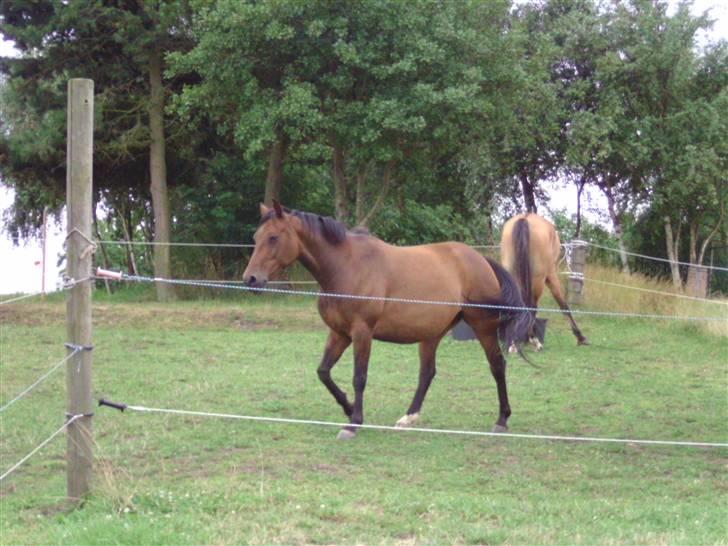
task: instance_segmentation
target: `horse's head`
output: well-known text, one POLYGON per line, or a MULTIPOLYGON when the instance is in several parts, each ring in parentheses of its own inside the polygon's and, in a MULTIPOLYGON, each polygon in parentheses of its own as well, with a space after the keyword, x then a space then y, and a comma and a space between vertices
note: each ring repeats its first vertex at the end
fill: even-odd
POLYGON ((264 288, 270 278, 293 263, 299 256, 301 248, 299 237, 293 225, 294 218, 284 210, 278 202, 274 200, 274 206, 270 208, 262 204, 260 205, 261 217, 261 222, 254 236, 255 248, 243 276, 244 283, 248 286, 258 288, 264 288))

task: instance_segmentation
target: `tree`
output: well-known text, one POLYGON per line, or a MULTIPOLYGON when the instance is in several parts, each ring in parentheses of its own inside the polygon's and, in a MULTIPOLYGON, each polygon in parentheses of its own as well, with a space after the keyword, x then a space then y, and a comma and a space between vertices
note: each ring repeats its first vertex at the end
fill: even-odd
MULTIPOLYGON (((293 151, 304 146, 322 128, 318 102, 311 82, 316 80, 328 61, 312 48, 325 27, 311 18, 321 9, 314 3, 292 2, 250 2, 222 1, 199 11, 192 29, 196 46, 187 53, 178 52, 170 55, 170 75, 194 74, 197 79, 174 98, 173 109, 187 123, 198 123, 210 119, 221 135, 232 139, 250 162, 262 156, 268 158, 264 200, 268 205, 275 199, 280 199, 283 184, 285 159, 293 151)), ((300 153, 321 154, 313 147, 300 153)))
POLYGON ((720 45, 702 59, 695 43, 697 32, 711 24, 706 16, 693 17, 690 13, 688 3, 681 3, 673 16, 667 16, 667 3, 655 1, 635 1, 630 5, 615 11, 615 31, 620 34, 619 50, 620 58, 613 82, 621 88, 627 114, 634 126, 642 149, 635 152, 636 146, 625 143, 624 149, 632 150, 631 157, 639 156, 640 169, 632 169, 650 193, 651 203, 663 216, 666 248, 671 261, 673 282, 678 289, 683 286, 677 263, 682 227, 687 227, 689 234, 689 261, 694 264, 702 264, 707 246, 724 220, 726 147, 725 140, 725 47, 720 45))
MULTIPOLYGON (((141 0, 124 4, 74 3, 46 0, 41 2, 15 2, 2 4, 2 35, 15 42, 22 55, 19 59, 3 59, 2 69, 7 78, 3 99, 5 132, 2 138, 0 164, 4 181, 17 191, 12 227, 25 233, 37 227, 37 212, 41 205, 60 206, 65 174, 62 166, 65 148, 65 81, 70 77, 89 77, 95 81, 98 108, 94 168, 98 200, 131 192, 136 194, 147 190, 151 196, 155 239, 160 245, 155 246, 155 276, 170 277, 169 247, 171 220, 167 183, 168 165, 178 159, 167 155, 169 122, 164 119, 165 96, 171 83, 165 84, 162 78, 164 51, 188 46, 184 31, 186 14, 184 2, 145 3, 141 0), (41 143, 33 135, 38 124, 42 126, 45 137, 41 143)), ((173 294, 169 285, 158 284, 158 297, 166 300, 173 294)))
POLYGON ((509 96, 509 101, 506 107, 510 115, 509 121, 503 125, 501 160, 504 164, 504 172, 515 181, 514 201, 518 201, 515 195, 520 192, 526 212, 538 212, 537 199, 545 200, 546 196, 539 188, 539 182, 555 176, 563 161, 562 133, 565 122, 563 105, 559 99, 556 70, 560 55, 560 47, 554 38, 554 28, 567 12, 575 8, 572 2, 558 0, 549 2, 520 5, 513 14, 513 27, 510 34, 516 53, 515 78, 517 82, 509 96))
MULTIPOLYGON (((640 206, 657 206, 668 202, 667 194, 673 193, 678 200, 665 209, 675 212, 691 200, 669 189, 673 180, 681 187, 693 187, 670 166, 686 159, 685 151, 695 146, 702 151, 707 149, 697 144, 701 136, 675 124, 679 119, 684 123, 694 105, 689 91, 696 67, 695 33, 707 25, 706 17, 692 17, 687 3, 682 3, 674 15, 667 15, 667 3, 657 0, 631 0, 588 13, 583 10, 565 21, 564 48, 567 63, 575 77, 566 79, 566 98, 571 112, 567 135, 567 165, 581 186, 587 183, 596 185, 606 197, 610 216, 617 236, 623 270, 629 272, 625 243, 625 220, 640 206)), ((670 221, 665 222, 666 239, 674 238, 670 221)), ((675 241, 667 242, 669 256, 675 252, 675 241)), ((674 276, 678 285, 679 275, 675 263, 674 276)))
MULTIPOLYGON (((428 0, 410 3, 370 1, 356 2, 220 2, 202 13, 194 27, 197 45, 191 52, 172 56, 174 74, 189 73, 199 74, 200 82, 186 87, 175 101, 176 111, 190 119, 203 115, 215 120, 223 134, 232 135, 249 159, 284 148, 292 161, 310 159, 329 164, 336 216, 349 222, 368 225, 382 209, 391 191, 416 183, 418 176, 426 176, 485 135, 498 83, 507 73, 497 52, 507 14, 507 3, 458 2, 444 3, 428 0), (242 24, 251 32, 238 32, 242 24)), ((282 162, 269 155, 269 164, 280 170, 282 162)))
MULTIPOLYGON (((723 48, 723 70, 703 70, 695 76, 691 100, 687 101, 680 110, 667 119, 669 140, 669 148, 665 154, 661 180, 657 181, 655 205, 663 214, 667 250, 671 265, 673 282, 676 287, 683 287, 678 265, 681 234, 683 227, 687 228, 689 263, 700 266, 704 261, 708 246, 724 224, 728 197, 728 187, 725 174, 728 170, 728 148, 725 137, 728 130, 728 93, 725 86, 725 70, 728 66, 723 48), (715 86, 706 81, 717 77, 724 81, 723 88, 711 97, 705 91, 715 86)), ((697 292, 697 267, 689 267, 687 283, 692 291, 697 292)))

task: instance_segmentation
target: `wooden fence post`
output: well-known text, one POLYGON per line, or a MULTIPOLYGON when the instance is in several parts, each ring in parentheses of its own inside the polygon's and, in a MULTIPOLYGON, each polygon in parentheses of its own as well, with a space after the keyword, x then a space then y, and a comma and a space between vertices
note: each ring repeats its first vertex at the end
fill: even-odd
MULTIPOLYGON (((67 426, 67 493, 70 500, 81 501, 89 492, 93 468, 93 450, 92 417, 94 409, 92 394, 92 359, 91 282, 85 281, 72 285, 67 300, 67 331, 69 351, 74 351, 73 346, 86 347, 68 361, 66 372, 68 417, 79 414, 84 415, 67 426)), ((92 251, 95 247, 91 240, 92 216, 92 192, 94 84, 91 79, 71 79, 68 83, 67 150, 67 276, 76 281, 90 277, 92 270, 92 251)))
POLYGON ((47 231, 48 209, 46 205, 43 210, 42 244, 41 269, 41 297, 44 301, 46 293, 46 275, 47 253, 47 231))
POLYGON ((583 303, 584 299, 583 289, 586 264, 587 247, 587 243, 581 240, 576 239, 570 242, 570 247, 567 251, 567 265, 569 269, 568 278, 568 289, 567 302, 571 305, 583 303))

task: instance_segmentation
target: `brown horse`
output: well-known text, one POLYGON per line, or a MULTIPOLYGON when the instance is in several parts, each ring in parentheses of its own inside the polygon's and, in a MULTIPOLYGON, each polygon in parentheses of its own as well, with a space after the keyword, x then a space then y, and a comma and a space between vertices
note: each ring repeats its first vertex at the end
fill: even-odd
POLYGON ((435 355, 439 342, 461 317, 472 327, 484 349, 497 385, 499 410, 495 431, 505 431, 511 411, 506 389, 506 364, 498 340, 499 333, 507 345, 526 340, 531 318, 528 312, 462 305, 466 303, 524 307, 517 284, 505 270, 466 245, 457 243, 443 243, 409 247, 395 247, 361 231, 347 231, 343 224, 331 218, 283 208, 276 202, 272 208, 261 205, 261 222, 255 234, 255 248, 244 274, 244 281, 249 287, 262 288, 272 276, 298 260, 312 273, 324 293, 369 296, 377 299, 358 299, 324 296, 318 298, 318 310, 329 331, 323 357, 318 370, 319 377, 349 418, 351 424, 340 431, 338 437, 342 439, 353 438, 363 421, 363 397, 373 339, 397 343, 419 343, 420 366, 419 381, 413 400, 406 414, 397 422, 397 426, 410 426, 417 421, 429 386, 436 373, 435 355), (350 344, 354 346, 353 404, 333 380, 330 371, 350 344), (454 303, 450 305, 407 303, 390 299, 413 299, 454 303))
MULTIPOLYGON (((524 302, 529 307, 536 308, 546 285, 570 322, 572 330, 580 345, 589 343, 575 322, 564 297, 558 274, 558 264, 561 248, 559 236, 553 224, 537 214, 530 213, 515 215, 504 224, 501 240, 501 263, 516 279, 521 289, 524 302)), ((532 330, 530 336, 538 351, 542 347, 541 342, 532 330)), ((535 319, 534 311, 534 327, 543 329, 544 325, 541 319, 535 319)))

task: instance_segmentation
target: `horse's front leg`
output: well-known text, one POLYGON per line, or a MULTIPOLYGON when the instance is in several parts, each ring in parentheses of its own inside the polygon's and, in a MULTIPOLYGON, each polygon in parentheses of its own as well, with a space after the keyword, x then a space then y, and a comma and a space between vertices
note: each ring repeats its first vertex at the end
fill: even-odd
MULTIPOLYGON (((367 380, 368 367, 371 349, 372 337, 371 331, 367 328, 360 328, 354 332, 352 336, 354 348, 354 362, 353 385, 355 393, 353 408, 350 418, 351 425, 359 425, 363 424, 363 398, 367 380)), ((355 437, 358 430, 357 426, 348 426, 343 428, 338 435, 338 439, 351 439, 355 437)))
POLYGON ((435 357, 437 348, 442 338, 440 337, 434 339, 421 342, 419 346, 420 364, 420 369, 418 386, 411 404, 406 414, 398 420, 395 426, 401 428, 405 428, 415 425, 419 419, 421 408, 430 385, 436 374, 436 361, 435 357))
POLYGON ((351 417, 354 408, 348 400, 346 395, 338 386, 331 377, 331 370, 351 343, 351 339, 332 330, 331 329, 327 340, 323 357, 319 367, 317 371, 319 378, 340 405, 347 416, 351 417))

